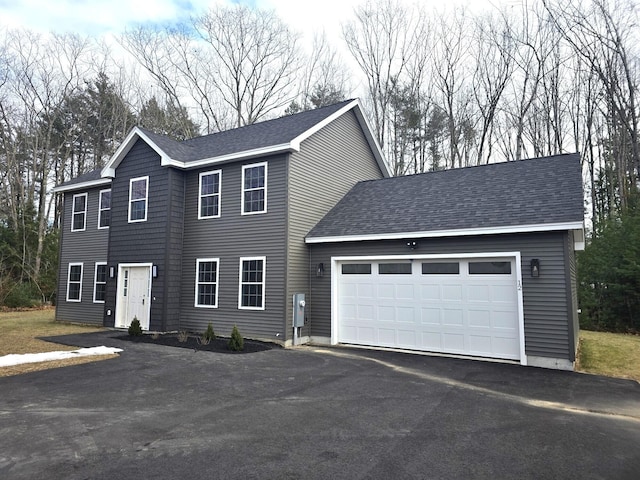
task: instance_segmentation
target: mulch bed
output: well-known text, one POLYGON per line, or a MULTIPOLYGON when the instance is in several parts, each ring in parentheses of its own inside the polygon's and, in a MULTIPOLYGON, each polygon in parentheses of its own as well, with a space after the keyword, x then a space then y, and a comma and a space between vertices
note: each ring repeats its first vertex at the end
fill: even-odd
POLYGON ((144 343, 183 348, 199 351, 204 351, 231 354, 239 354, 254 353, 273 349, 274 348, 282 348, 276 344, 244 339, 244 350, 240 351, 233 351, 228 348, 229 338, 219 337, 207 344, 206 345, 199 343, 199 336, 189 336, 186 342, 181 342, 176 334, 162 334, 155 338, 151 335, 146 334, 139 336, 122 335, 115 337, 121 340, 129 341, 137 343, 144 343))

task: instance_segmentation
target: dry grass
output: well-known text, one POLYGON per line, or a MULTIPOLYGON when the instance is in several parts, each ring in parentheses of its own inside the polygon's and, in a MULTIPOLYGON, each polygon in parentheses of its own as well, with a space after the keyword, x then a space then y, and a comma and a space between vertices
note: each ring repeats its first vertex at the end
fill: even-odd
POLYGON ((636 380, 640 382, 640 336, 636 335, 586 331, 580 331, 580 346, 577 370, 589 373, 636 380))
MULTIPOLYGON (((93 332, 103 330, 96 327, 55 322, 54 317, 55 312, 53 308, 48 309, 13 312, 0 312, 0 356, 10 354, 37 353, 55 351, 70 351, 79 348, 70 346, 56 344, 39 340, 35 337, 51 336, 93 332)), ((109 355, 84 357, 65 360, 25 364, 9 367, 0 368, 0 377, 14 375, 41 370, 85 363, 117 357, 117 354, 109 355)))

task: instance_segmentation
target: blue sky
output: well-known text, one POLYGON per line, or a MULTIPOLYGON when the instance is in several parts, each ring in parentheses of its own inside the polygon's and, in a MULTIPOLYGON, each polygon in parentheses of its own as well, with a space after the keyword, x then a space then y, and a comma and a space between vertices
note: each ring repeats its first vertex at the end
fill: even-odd
POLYGON ((172 22, 203 11, 213 5, 220 4, 242 3, 261 8, 274 9, 283 20, 296 30, 308 33, 325 30, 331 35, 340 33, 340 23, 351 17, 352 8, 365 0, 322 0, 322 2, 311 2, 304 0, 0 0, 0 26, 12 28, 25 28, 40 32, 54 31, 58 33, 74 32, 83 35, 99 36, 120 33, 128 26, 138 23, 159 23, 172 22))

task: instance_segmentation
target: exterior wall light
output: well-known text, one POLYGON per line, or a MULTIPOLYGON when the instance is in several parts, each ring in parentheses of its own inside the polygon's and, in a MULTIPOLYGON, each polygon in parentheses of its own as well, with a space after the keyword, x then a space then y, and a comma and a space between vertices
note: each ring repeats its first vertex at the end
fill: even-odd
POLYGON ((113 266, 109 266, 109 278, 113 279, 114 277, 115 279, 115 267, 113 266))
POLYGON ((418 244, 417 241, 408 241, 406 245, 412 250, 416 250, 414 249, 418 248, 418 244))
POLYGON ((540 263, 539 259, 535 258, 531 260, 530 266, 531 272, 531 277, 536 278, 540 276, 540 263))
POLYGON ((316 270, 316 276, 319 277, 323 277, 324 275, 324 264, 322 263, 318 263, 316 270))
POLYGON ((152 265, 152 276, 153 278, 157 278, 158 276, 158 268, 156 264, 152 265))

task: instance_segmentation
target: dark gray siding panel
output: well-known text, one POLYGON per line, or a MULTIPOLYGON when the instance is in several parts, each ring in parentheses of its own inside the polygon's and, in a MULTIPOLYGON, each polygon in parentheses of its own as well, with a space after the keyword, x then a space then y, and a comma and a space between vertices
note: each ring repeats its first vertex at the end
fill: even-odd
MULTIPOLYGON (((383 176, 354 114, 350 111, 325 127, 303 142, 300 151, 292 154, 290 158, 289 175, 289 200, 288 233, 287 298, 291 299, 294 293, 309 293, 309 276, 316 269, 309 265, 308 250, 304 242, 304 237, 315 225, 358 181, 383 178, 383 176)), ((287 308, 287 338, 291 338, 292 328, 292 306, 287 308)), ((304 328, 303 334, 309 334, 309 328, 304 328)))
MULTIPOLYGON (((112 183, 112 204, 109 246, 109 264, 116 266, 122 263, 152 263, 158 266, 159 276, 152 280, 152 301, 150 315, 150 330, 159 330, 176 325, 179 319, 174 317, 167 321, 167 314, 177 315, 178 309, 172 302, 179 303, 179 290, 169 290, 177 284, 170 278, 176 276, 178 271, 174 266, 179 264, 180 250, 179 233, 181 229, 182 203, 179 199, 183 192, 182 172, 160 166, 160 156, 142 140, 138 140, 118 167, 112 183), (129 186, 130 179, 149 175, 147 213, 147 221, 136 223, 128 223, 129 186), (167 251, 167 246, 171 246, 173 250, 167 251), (179 259, 172 259, 173 254, 179 259), (177 218, 178 225, 173 224, 177 218)), ((107 307, 115 313, 116 290, 117 284, 114 279, 107 282, 107 307)), ((105 325, 114 326, 115 316, 105 317, 105 325)))
POLYGON ((81 191, 64 193, 60 241, 60 261, 58 283, 56 314, 56 319, 62 321, 68 321, 102 325, 103 321, 104 303, 94 303, 93 298, 95 262, 107 262, 108 229, 98 229, 98 217, 99 191, 109 187, 104 187, 81 191), (81 302, 66 302, 68 267, 69 263, 83 263, 81 302), (88 192, 87 203, 86 230, 79 232, 71 232, 72 200, 74 194, 88 192))
MULTIPOLYGON (((517 251, 521 252, 526 355, 530 355, 571 360, 571 320, 567 307, 570 303, 567 285, 564 251, 567 241, 567 232, 428 239, 418 240, 417 254, 445 254, 517 251), (530 262, 533 257, 540 260, 540 278, 530 277, 530 262)), ((410 254, 405 241, 352 242, 340 244, 310 244, 311 264, 324 263, 325 275, 321 278, 312 277, 310 320, 312 336, 330 337, 331 331, 331 256, 410 254)))
POLYGON ((192 331, 204 331, 210 321, 218 335, 229 335, 235 324, 246 337, 280 340, 284 337, 285 293, 285 229, 287 189, 286 184, 287 156, 283 155, 186 172, 186 183, 181 297, 181 328, 192 331), (242 310, 238 308, 239 270, 239 258, 253 256, 266 256, 265 310, 242 310), (241 215, 241 189, 242 165, 264 162, 267 161, 267 212, 263 214, 241 215), (197 258, 220 258, 218 308, 195 308, 195 267, 197 258), (198 192, 199 172, 222 169, 221 217, 198 220, 198 192))

